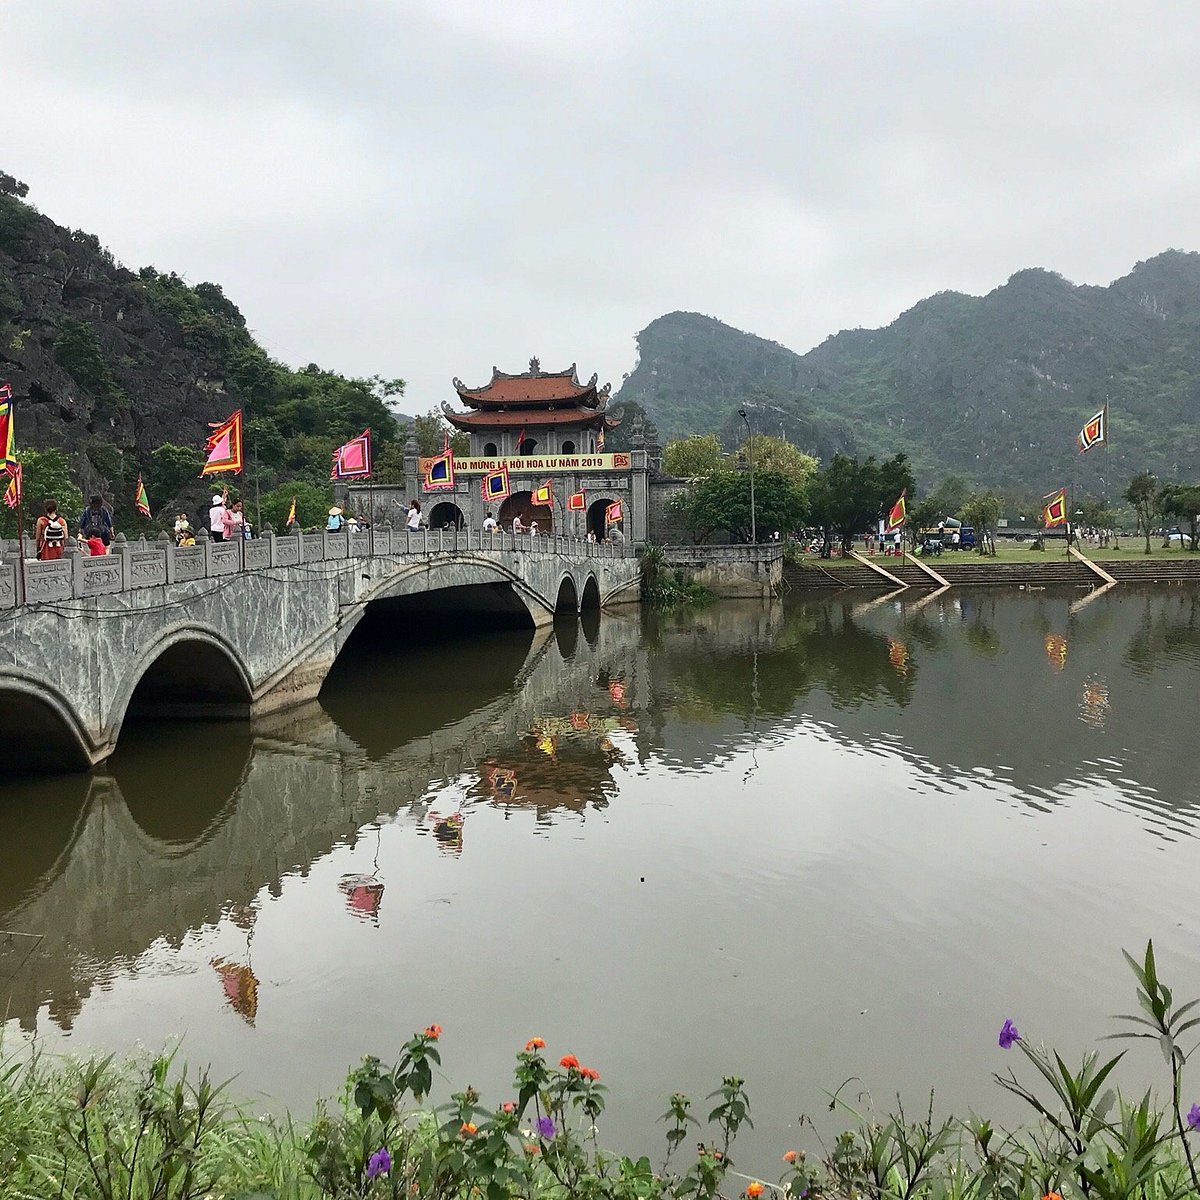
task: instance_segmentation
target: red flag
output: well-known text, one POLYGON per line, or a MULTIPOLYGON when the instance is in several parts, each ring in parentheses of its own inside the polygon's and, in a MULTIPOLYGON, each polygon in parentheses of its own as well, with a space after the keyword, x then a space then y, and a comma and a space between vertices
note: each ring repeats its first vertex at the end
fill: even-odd
POLYGON ((907 489, 904 489, 896 503, 892 507, 889 513, 886 524, 886 531, 891 532, 905 524, 906 520, 906 495, 907 489))
POLYGON ((526 438, 526 431, 525 427, 522 427, 516 441, 516 451, 519 456, 521 452, 521 447, 526 438))
POLYGON ((22 494, 22 467, 20 463, 14 463, 8 469, 10 478, 3 497, 4 502, 8 507, 15 509, 20 505, 22 494))
POLYGON ((586 506, 585 494, 582 490, 569 495, 568 508, 571 510, 583 510, 586 506))
POLYGON ((330 478, 335 480, 370 477, 373 468, 372 457, 371 434, 368 427, 362 434, 334 450, 330 478))
POLYGON ((222 423, 209 425, 214 431, 208 438, 205 449, 209 455, 200 476, 226 472, 242 473, 243 465, 242 411, 238 410, 222 423))

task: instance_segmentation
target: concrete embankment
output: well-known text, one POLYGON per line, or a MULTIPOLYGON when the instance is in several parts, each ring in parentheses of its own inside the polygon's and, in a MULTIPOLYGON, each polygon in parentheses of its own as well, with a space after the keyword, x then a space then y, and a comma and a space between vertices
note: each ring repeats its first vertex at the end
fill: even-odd
MULTIPOLYGON (((965 555, 948 559, 946 555, 934 560, 935 569, 952 586, 1093 586, 1102 582, 1084 562, 1057 557, 1033 563, 1012 563, 965 555)), ((866 565, 843 565, 842 559, 829 566, 814 559, 800 564, 784 564, 783 581, 793 589, 870 588, 884 591, 896 585, 866 565)), ((1200 583, 1200 558, 1181 558, 1177 559, 1150 558, 1139 560, 1099 560, 1099 564, 1118 582, 1155 583, 1200 583)), ((929 590, 939 586, 912 561, 884 557, 880 562, 890 574, 911 587, 929 590)))

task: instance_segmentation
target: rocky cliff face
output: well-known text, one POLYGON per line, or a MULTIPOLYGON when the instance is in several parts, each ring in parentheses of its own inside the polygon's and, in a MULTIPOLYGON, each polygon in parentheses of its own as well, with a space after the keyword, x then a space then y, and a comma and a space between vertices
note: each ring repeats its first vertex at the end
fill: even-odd
MULTIPOLYGON (((114 453, 138 459, 165 442, 201 446, 210 421, 220 420, 245 399, 236 388, 228 388, 221 355, 203 339, 189 338, 177 317, 163 304, 157 273, 142 277, 116 264, 93 235, 64 229, 13 197, 0 195, 0 376, 11 384, 17 405, 20 445, 43 449, 60 448, 69 452, 83 490, 110 488, 114 453)), ((225 316, 236 328, 241 317, 225 316)))

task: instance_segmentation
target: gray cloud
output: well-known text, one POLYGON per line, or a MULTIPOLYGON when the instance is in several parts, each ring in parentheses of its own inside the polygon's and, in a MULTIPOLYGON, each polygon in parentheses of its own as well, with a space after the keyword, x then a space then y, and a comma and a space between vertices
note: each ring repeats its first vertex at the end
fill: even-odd
POLYGON ((1200 82, 1194 69, 1200 14, 1194 2, 1033 2, 561 3, 347 0, 341 2, 8 0, 0 9, 5 68, 1 166, 31 183, 31 199, 57 220, 96 232, 121 260, 221 282, 269 348, 287 360, 408 378, 410 409, 447 399, 451 375, 480 381, 494 364, 516 368, 531 354, 616 381, 633 365, 633 333, 660 313, 681 307, 705 312, 802 350, 842 327, 882 324, 933 290, 988 291, 1022 266, 1044 265, 1078 281, 1105 282, 1167 246, 1200 247, 1200 82))

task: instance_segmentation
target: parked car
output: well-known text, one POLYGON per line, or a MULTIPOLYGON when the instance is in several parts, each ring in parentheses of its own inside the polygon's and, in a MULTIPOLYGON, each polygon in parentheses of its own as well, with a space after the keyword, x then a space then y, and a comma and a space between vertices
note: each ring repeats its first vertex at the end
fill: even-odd
POLYGON ((1177 527, 1166 531, 1166 539, 1168 546, 1189 549, 1192 547, 1192 538, 1177 527))

